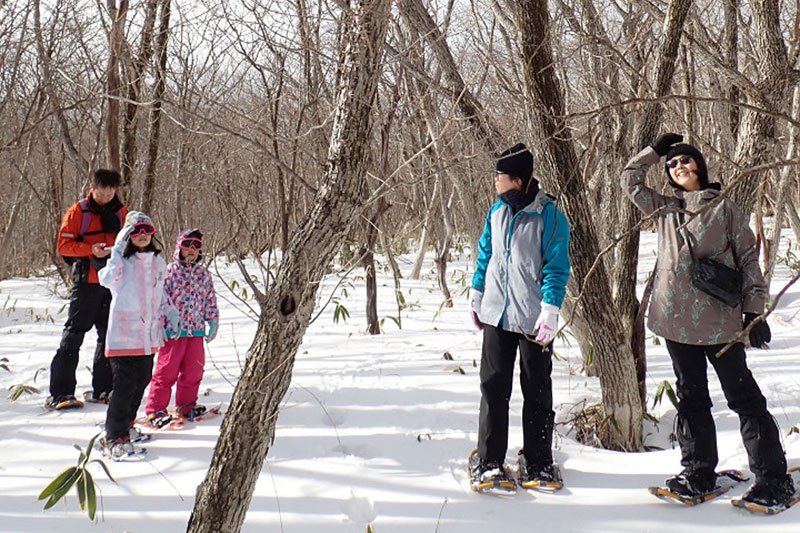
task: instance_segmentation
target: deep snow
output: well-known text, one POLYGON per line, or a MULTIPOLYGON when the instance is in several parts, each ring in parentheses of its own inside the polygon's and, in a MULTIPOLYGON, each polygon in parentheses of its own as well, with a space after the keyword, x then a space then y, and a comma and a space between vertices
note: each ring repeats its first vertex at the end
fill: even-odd
MULTIPOLYGON (((461 292, 452 309, 443 309, 430 260, 422 281, 401 280, 407 307, 402 314, 402 330, 390 319, 384 320, 384 335, 365 335, 363 280, 357 270, 338 288, 336 276, 327 277, 318 297, 323 304, 332 294, 350 313, 349 319, 335 323, 332 303, 309 328, 295 364, 293 379, 279 418, 277 434, 254 492, 244 531, 327 532, 363 532, 370 521, 377 532, 595 531, 800 531, 800 508, 773 517, 753 516, 732 507, 729 500, 745 491, 745 484, 723 497, 694 509, 659 501, 644 490, 679 470, 679 452, 668 442, 675 411, 666 398, 651 410, 661 423, 646 425, 646 444, 664 450, 630 454, 600 450, 577 443, 566 425, 559 425, 554 454, 562 468, 567 488, 553 495, 523 490, 511 495, 479 495, 469 491, 465 470, 467 456, 475 444, 479 395, 478 368, 481 335, 470 326, 466 294, 461 292)), ((149 444, 146 463, 106 463, 119 484, 111 483, 96 465, 91 469, 102 495, 102 508, 94 525, 79 510, 75 493, 47 512, 35 497, 56 474, 77 460, 73 443, 85 446, 106 414, 103 406, 89 404, 82 410, 52 413, 42 407, 47 390, 49 364, 59 341, 66 310, 47 277, 0 281, 0 356, 11 371, 0 370, 0 388, 5 390, 19 383, 36 386, 41 391, 12 402, 2 394, 0 405, 0 532, 176 532, 185 530, 197 486, 204 477, 217 438, 221 416, 178 432, 158 433, 149 444)), ((781 427, 790 465, 800 465, 800 436, 786 432, 800 422, 800 286, 788 291, 770 320, 773 334, 770 351, 749 350, 749 363, 781 427)), ((219 337, 210 344, 200 402, 228 404, 257 323, 216 278, 222 316, 219 337)), ((599 401, 599 380, 582 376, 580 356, 575 340, 568 336, 557 341, 553 376, 557 421, 563 421, 576 406, 599 401)), ((747 459, 738 434, 738 419, 729 411, 712 371, 710 381, 721 459, 719 468, 747 469, 747 459)), ((675 381, 665 349, 648 331, 648 392, 652 396, 661 380, 675 381)), ((379 316, 397 315, 390 272, 381 269, 379 281, 379 316)), ((508 459, 512 462, 521 443, 521 395, 515 382, 508 459)), ((77 376, 79 392, 89 387, 91 358, 95 337, 93 332, 86 335, 77 376)), ((468 285, 472 270, 468 257, 456 257, 451 269, 451 290, 456 294, 468 285)), ((654 234, 643 234, 639 281, 643 282, 653 265, 654 234)), ((770 289, 773 295, 790 279, 789 270, 781 265, 770 289)), ((219 265, 226 281, 239 277, 234 268, 219 265)), ((410 270, 410 258, 400 258, 404 274, 410 270)))

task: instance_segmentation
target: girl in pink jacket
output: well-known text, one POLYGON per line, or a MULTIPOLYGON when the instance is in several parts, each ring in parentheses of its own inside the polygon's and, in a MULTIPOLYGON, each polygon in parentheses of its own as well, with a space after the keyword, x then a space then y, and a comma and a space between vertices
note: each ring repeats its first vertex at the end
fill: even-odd
POLYGON ((137 454, 129 438, 129 429, 135 418, 145 390, 151 378, 154 354, 163 344, 165 328, 178 329, 177 311, 169 305, 164 288, 166 264, 153 241, 155 230, 152 220, 144 213, 132 211, 127 214, 125 225, 119 233, 106 266, 98 274, 100 284, 109 289, 112 295, 105 352, 113 371, 113 388, 105 422, 107 454, 117 461, 137 454))
POLYGON ((212 279, 208 270, 200 264, 203 234, 197 229, 187 229, 179 235, 172 261, 167 267, 165 290, 167 296, 180 313, 181 329, 160 349, 145 410, 153 427, 164 427, 173 419, 167 408, 170 401, 172 387, 177 383, 175 399, 178 415, 191 419, 206 413, 206 407, 197 403, 199 387, 203 376, 205 359, 203 339, 213 340, 216 335, 219 316, 212 279))

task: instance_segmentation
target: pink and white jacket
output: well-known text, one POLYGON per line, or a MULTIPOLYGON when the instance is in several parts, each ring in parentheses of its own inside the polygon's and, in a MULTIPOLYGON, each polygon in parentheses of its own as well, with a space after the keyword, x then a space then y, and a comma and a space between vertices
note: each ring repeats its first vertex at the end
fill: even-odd
POLYGON ((201 257, 194 263, 182 260, 180 254, 180 243, 191 233, 196 230, 192 228, 184 231, 178 236, 172 262, 167 267, 167 272, 165 282, 165 291, 169 300, 180 313, 181 330, 179 336, 183 337, 206 336, 206 325, 218 320, 219 314, 211 273, 199 263, 201 257))
POLYGON ((170 308, 164 288, 166 265, 164 259, 152 252, 138 252, 126 258, 122 256, 119 249, 114 248, 107 264, 98 274, 100 284, 110 289, 112 296, 106 342, 106 357, 125 356, 140 356, 154 354, 164 344, 164 317, 176 314, 170 308))

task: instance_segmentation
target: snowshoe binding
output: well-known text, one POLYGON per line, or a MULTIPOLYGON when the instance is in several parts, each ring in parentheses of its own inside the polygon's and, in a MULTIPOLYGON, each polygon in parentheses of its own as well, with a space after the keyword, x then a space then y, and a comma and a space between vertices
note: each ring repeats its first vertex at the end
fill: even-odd
POLYGON ((57 398, 50 396, 45 400, 45 407, 49 410, 53 411, 60 410, 65 410, 81 408, 83 407, 83 403, 72 395, 64 395, 57 398))
POLYGON ((468 472, 471 489, 476 492, 483 492, 495 489, 500 489, 511 492, 516 491, 516 484, 507 466, 500 461, 485 461, 479 457, 476 449, 469 455, 468 466, 468 472))
POLYGON ((772 515, 780 513, 788 509, 800 501, 800 466, 789 469, 786 476, 780 478, 757 480, 741 499, 735 499, 731 501, 732 505, 754 512, 772 515))
POLYGON ((749 480, 738 470, 724 470, 716 473, 711 476, 700 475, 685 471, 666 480, 663 487, 654 486, 647 488, 650 493, 662 499, 676 501, 683 504, 693 506, 709 501, 724 494, 739 483, 749 480))
POLYGON ((96 397, 93 390, 88 390, 83 393, 82 397, 84 402, 88 403, 92 403, 108 405, 110 401, 110 392, 103 391, 98 395, 96 397))
POLYGON ((529 463, 526 458, 523 449, 518 452, 518 459, 517 464, 519 485, 527 489, 542 489, 550 491, 560 490, 563 486, 563 479, 559 468, 557 464, 541 465, 534 465, 529 463))
POLYGON ((139 446, 131 441, 130 437, 126 436, 109 442, 104 438, 100 440, 103 455, 116 462, 136 461, 143 460, 146 454, 146 449, 139 446))
POLYGON ((174 420, 170 413, 165 409, 163 409, 147 415, 147 424, 157 429, 161 429, 168 425, 174 420))

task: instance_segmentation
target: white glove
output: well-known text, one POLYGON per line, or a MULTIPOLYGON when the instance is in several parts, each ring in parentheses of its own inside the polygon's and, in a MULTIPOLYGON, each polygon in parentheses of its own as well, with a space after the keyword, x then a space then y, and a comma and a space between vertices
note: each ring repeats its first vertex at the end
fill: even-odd
POLYGON ((483 293, 484 292, 473 289, 470 289, 470 317, 473 323, 478 330, 483 330, 483 325, 480 320, 480 312, 483 293))
POLYGON ((534 330, 537 334, 535 340, 539 343, 546 345, 550 343, 554 338, 558 328, 558 320, 560 308, 542 301, 540 310, 540 314, 536 322, 534 330))
POLYGON ((129 237, 133 230, 133 225, 127 225, 126 223, 118 233, 115 239, 115 244, 123 243, 127 244, 129 237))
POLYGON ((181 323, 180 314, 177 309, 171 306, 166 306, 163 310, 166 324, 165 325, 165 329, 169 332, 174 333, 174 337, 166 337, 169 338, 177 338, 180 334, 182 328, 181 323))

